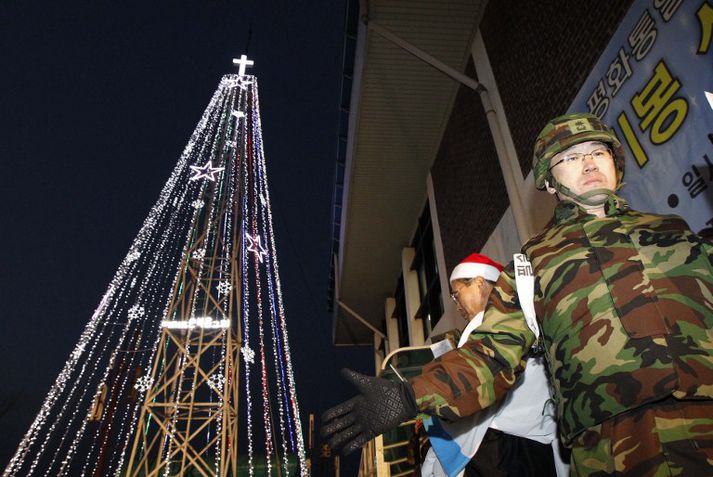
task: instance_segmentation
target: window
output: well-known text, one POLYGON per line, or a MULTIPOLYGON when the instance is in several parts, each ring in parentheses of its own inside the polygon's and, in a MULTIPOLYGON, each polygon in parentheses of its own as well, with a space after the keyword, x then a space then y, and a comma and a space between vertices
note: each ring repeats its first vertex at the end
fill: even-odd
POLYGON ((400 275, 394 292, 395 302, 395 307, 392 316, 392 318, 396 319, 398 327, 398 341, 399 339, 398 348, 410 345, 409 344, 408 320, 404 287, 403 275, 400 275))
POLYGON ((429 203, 427 202, 420 217, 412 245, 415 250, 415 256, 410 268, 417 273, 418 277, 420 300, 420 306, 416 314, 416 318, 420 318, 423 324, 425 337, 429 336, 432 330, 443 315, 444 309, 441 293, 440 282, 436 257, 433 231, 430 214, 429 203))

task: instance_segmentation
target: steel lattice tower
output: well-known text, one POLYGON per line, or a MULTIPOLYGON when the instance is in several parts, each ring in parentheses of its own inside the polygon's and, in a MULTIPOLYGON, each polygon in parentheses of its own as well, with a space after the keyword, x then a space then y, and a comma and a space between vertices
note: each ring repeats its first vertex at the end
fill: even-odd
POLYGON ((4 472, 4 476, 56 475, 83 476, 164 476, 181 475, 218 476, 237 475, 239 466, 250 474, 308 475, 278 267, 262 137, 256 77, 244 73, 250 63, 244 56, 234 62, 240 65, 240 73, 223 77, 186 148, 44 402, 41 409, 4 472))

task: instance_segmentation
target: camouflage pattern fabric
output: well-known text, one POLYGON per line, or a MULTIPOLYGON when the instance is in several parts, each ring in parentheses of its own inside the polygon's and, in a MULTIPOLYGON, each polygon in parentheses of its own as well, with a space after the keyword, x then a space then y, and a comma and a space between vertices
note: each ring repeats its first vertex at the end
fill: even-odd
MULTIPOLYGON (((669 396, 681 399, 713 400, 713 245, 693 234, 680 217, 640 213, 630 209, 622 199, 612 195, 605 206, 606 218, 596 218, 568 200, 558 203, 552 223, 523 247, 535 272, 535 307, 540 325, 558 413, 559 431, 566 445, 580 433, 612 417, 669 396)), ((505 395, 524 365, 523 356, 530 348, 535 338, 527 326, 518 302, 512 262, 502 273, 492 293, 483 324, 473 333, 464 347, 444 355, 424 368, 424 374, 411 381, 420 411, 450 419, 472 414, 496 402, 505 395)))
POLYGON ((662 402, 647 405, 617 416, 591 428, 577 436, 573 444, 571 476, 580 477, 595 477, 613 475, 624 477, 691 476, 696 477, 713 476, 713 401, 680 401, 670 398, 662 402))

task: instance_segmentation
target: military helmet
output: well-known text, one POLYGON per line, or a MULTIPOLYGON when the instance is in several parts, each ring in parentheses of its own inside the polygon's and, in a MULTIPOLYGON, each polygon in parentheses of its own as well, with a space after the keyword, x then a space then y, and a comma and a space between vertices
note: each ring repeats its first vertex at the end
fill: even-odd
POLYGON ((595 115, 587 113, 573 113, 558 117, 548 122, 539 134, 535 143, 533 159, 533 173, 537 189, 544 190, 546 180, 552 183, 550 170, 550 159, 558 153, 574 145, 588 141, 600 141, 609 145, 613 153, 617 175, 617 187, 621 184, 624 172, 624 149, 614 132, 595 115))

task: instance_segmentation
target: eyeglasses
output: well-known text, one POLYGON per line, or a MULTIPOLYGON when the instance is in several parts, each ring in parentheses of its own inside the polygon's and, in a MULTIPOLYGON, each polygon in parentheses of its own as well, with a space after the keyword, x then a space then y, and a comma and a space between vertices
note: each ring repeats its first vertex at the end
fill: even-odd
POLYGON ((475 277, 474 277, 461 282, 463 286, 458 288, 458 289, 451 292, 450 296, 454 302, 458 303, 458 297, 461 290, 471 285, 471 284, 475 279, 475 277))
POLYGON ((548 168, 551 170, 556 166, 563 163, 565 167, 575 167, 582 163, 585 157, 589 156, 594 160, 599 160, 610 159, 612 156, 611 151, 606 147, 600 147, 588 153, 569 153, 548 168))

